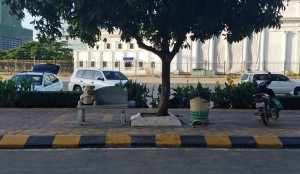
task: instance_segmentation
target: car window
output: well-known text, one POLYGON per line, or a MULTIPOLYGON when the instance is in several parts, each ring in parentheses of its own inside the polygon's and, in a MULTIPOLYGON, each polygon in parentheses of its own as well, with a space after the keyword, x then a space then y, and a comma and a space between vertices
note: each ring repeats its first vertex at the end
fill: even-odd
POLYGON ((42 84, 43 76, 41 75, 37 75, 23 74, 19 74, 21 75, 17 75, 12 78, 12 80, 13 80, 17 83, 15 84, 20 84, 21 80, 24 78, 30 81, 35 85, 40 85, 42 84))
POLYGON ((53 83, 58 83, 59 81, 59 79, 53 75, 49 75, 50 79, 52 82, 53 83))
POLYGON ((94 71, 92 70, 86 70, 83 75, 83 78, 88 79, 93 79, 94 77, 94 71))
POLYGON ((249 76, 249 74, 244 74, 241 79, 242 80, 247 80, 249 76))
POLYGON ((288 81, 289 80, 286 76, 279 74, 271 74, 271 80, 276 81, 288 81))
POLYGON ((45 77, 44 82, 51 81, 50 75, 45 75, 45 77))
POLYGON ((75 77, 80 78, 84 77, 83 76, 84 70, 78 70, 75 76, 75 77))
POLYGON ((95 71, 94 74, 94 78, 92 79, 103 79, 103 76, 101 72, 97 71, 95 71))
POLYGON ((127 77, 120 72, 116 71, 103 71, 103 73, 107 80, 128 80, 127 77))
POLYGON ((260 80, 267 80, 267 74, 255 74, 253 77, 253 79, 260 80))

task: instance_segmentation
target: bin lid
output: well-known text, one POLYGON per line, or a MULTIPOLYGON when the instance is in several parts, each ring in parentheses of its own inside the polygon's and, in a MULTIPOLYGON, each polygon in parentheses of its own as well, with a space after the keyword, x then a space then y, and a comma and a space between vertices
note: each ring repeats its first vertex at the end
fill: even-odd
POLYGON ((189 96, 190 100, 191 100, 197 97, 200 97, 208 101, 210 101, 211 92, 207 91, 200 91, 194 90, 196 91, 191 91, 189 94, 189 96))

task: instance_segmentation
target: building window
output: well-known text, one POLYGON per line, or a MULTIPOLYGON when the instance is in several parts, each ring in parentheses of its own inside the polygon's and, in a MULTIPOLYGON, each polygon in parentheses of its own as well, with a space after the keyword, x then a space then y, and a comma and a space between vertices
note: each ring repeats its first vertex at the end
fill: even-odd
POLYGON ((104 68, 107 67, 107 62, 105 61, 103 61, 103 66, 104 68))
POLYGON ((122 44, 120 42, 118 45, 118 49, 122 49, 122 44))
POLYGON ((130 61, 125 61, 125 67, 132 67, 132 62, 130 61))
POLYGON ((138 66, 141 67, 143 67, 143 62, 139 62, 138 66))
POLYGON ((83 61, 79 61, 79 67, 83 67, 83 61))
POLYGON ((130 49, 134 49, 134 44, 132 43, 130 43, 130 49))
POLYGON ((111 49, 111 44, 109 43, 106 44, 106 49, 111 49))
POLYGON ((92 61, 91 63, 91 67, 95 67, 95 61, 92 61))
POLYGON ((119 66, 119 62, 116 61, 115 64, 115 68, 118 68, 119 66))
POLYGON ((151 62, 151 68, 155 68, 155 62, 151 62))

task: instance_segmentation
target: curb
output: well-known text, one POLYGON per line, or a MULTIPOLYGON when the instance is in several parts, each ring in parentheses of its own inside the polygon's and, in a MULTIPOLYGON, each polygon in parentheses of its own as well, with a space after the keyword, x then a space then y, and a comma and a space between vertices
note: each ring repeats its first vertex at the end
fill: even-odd
POLYGON ((270 148, 274 149, 291 148, 300 148, 300 137, 260 136, 239 136, 205 135, 206 136, 198 135, 193 136, 187 135, 164 134, 150 135, 139 135, 117 134, 108 134, 106 135, 45 135, 4 135, 0 136, 0 149, 8 149, 53 148, 107 148, 126 147, 130 148, 139 147, 183 147, 206 148, 270 148))

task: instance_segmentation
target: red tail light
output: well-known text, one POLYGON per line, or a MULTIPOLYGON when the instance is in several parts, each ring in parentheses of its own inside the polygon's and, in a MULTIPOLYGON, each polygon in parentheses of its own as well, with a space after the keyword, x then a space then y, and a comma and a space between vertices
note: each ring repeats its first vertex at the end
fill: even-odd
POLYGON ((254 99, 256 102, 264 100, 263 99, 263 97, 259 95, 255 95, 257 96, 254 96, 254 99))

